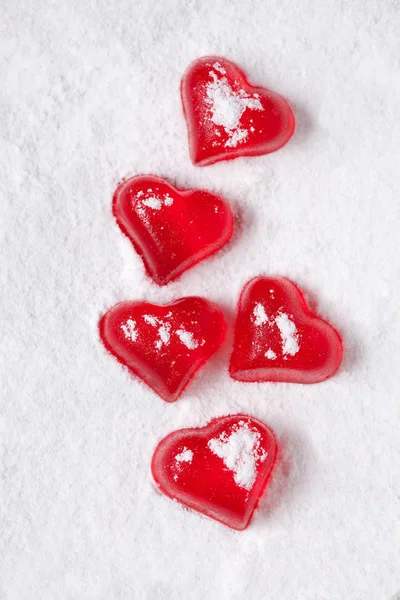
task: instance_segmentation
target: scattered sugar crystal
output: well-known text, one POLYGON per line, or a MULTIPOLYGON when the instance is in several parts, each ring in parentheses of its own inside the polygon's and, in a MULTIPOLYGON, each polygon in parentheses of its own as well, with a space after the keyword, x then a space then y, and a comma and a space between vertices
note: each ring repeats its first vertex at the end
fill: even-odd
POLYGON ((163 344, 168 344, 170 340, 170 325, 168 324, 164 324, 159 327, 158 332, 160 339, 163 344))
POLYGON ((252 430, 243 421, 229 436, 225 433, 221 434, 218 438, 213 438, 208 442, 208 446, 211 451, 223 460, 226 467, 233 472, 233 476, 237 485, 247 490, 251 489, 255 481, 257 473, 257 463, 265 460, 267 453, 260 446, 260 434, 256 430, 252 430))
MULTIPOLYGON (((141 202, 137 209, 140 214, 143 214, 143 206, 157 211, 161 209, 163 205, 166 206, 171 206, 174 201, 172 197, 168 194, 165 194, 165 196, 157 196, 153 195, 141 200, 141 202)), ((136 197, 139 198, 143 195, 143 192, 139 192, 136 197)))
POLYGON ((182 452, 175 456, 175 460, 179 462, 187 462, 191 463, 193 458, 193 451, 185 447, 184 448, 182 452))
POLYGON ((155 345, 158 350, 160 350, 163 346, 164 345, 168 345, 170 341, 170 331, 171 327, 170 324, 166 323, 161 320, 158 320, 160 326, 158 329, 158 340, 156 340, 155 345))
POLYGON ((214 69, 218 71, 220 73, 224 75, 226 72, 225 68, 222 67, 219 62, 217 62, 213 64, 214 69))
POLYGON ((152 315, 143 315, 145 322, 149 324, 153 327, 157 327, 159 325, 158 331, 158 335, 159 339, 155 343, 156 349, 160 350, 163 345, 168 345, 170 340, 170 333, 171 325, 165 322, 161 319, 152 315))
POLYGON ((231 136, 228 140, 225 145, 227 147, 233 147, 237 146, 237 144, 247 138, 248 134, 248 132, 246 129, 242 129, 238 128, 237 130, 233 132, 231 136))
POLYGON ((263 110, 262 105, 256 94, 252 97, 243 90, 235 92, 230 85, 226 77, 219 78, 216 72, 210 70, 210 74, 212 81, 207 85, 206 96, 207 94, 206 102, 210 106, 211 116, 211 120, 217 125, 222 126, 229 137, 225 144, 226 147, 234 147, 248 137, 248 130, 240 127, 240 121, 244 111, 248 108, 254 110, 263 110))
POLYGON ((257 303, 254 308, 253 313, 253 314, 255 318, 254 322, 256 326, 262 325, 268 322, 269 322, 269 320, 266 314, 264 307, 261 303, 257 303))
MULTIPOLYGON (((299 337, 295 323, 291 320, 287 314, 280 312, 273 320, 268 318, 264 307, 261 303, 257 303, 253 309, 254 323, 257 327, 267 323, 271 324, 275 323, 279 330, 282 342, 282 352, 284 356, 289 355, 293 356, 299 351, 299 337)), ((265 354, 266 357, 270 359, 276 359, 276 354, 270 348, 265 354)), ((272 299, 275 290, 271 289, 270 292, 272 299)))
POLYGON ((280 332, 282 340, 282 351, 284 355, 290 354, 289 355, 293 356, 299 351, 299 347, 297 330, 296 326, 292 320, 285 313, 281 313, 275 318, 275 322, 280 332))
POLYGON ((155 327, 157 324, 157 318, 151 315, 144 315, 143 318, 145 321, 147 323, 155 327))
POLYGON ((198 348, 199 344, 194 338, 192 333, 187 331, 183 329, 178 329, 176 333, 180 340, 187 348, 192 350, 198 348))
POLYGON ((150 197, 143 200, 142 199, 142 204, 147 207, 151 208, 155 210, 160 210, 162 206, 162 202, 159 198, 155 197, 150 197))
POLYGON ((126 338, 131 340, 132 342, 136 341, 138 335, 138 331, 136 329, 136 322, 132 319, 129 318, 126 322, 125 324, 121 324, 121 328, 123 331, 126 338))

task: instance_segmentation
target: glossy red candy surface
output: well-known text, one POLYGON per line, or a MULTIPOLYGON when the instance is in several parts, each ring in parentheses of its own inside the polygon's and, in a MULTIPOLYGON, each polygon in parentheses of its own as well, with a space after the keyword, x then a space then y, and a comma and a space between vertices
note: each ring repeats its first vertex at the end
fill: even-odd
POLYGON ((150 176, 136 176, 122 183, 115 192, 113 202, 113 213, 120 228, 127 236, 142 259, 147 272, 157 284, 163 285, 176 278, 186 270, 217 251, 229 241, 233 232, 233 214, 227 202, 218 195, 202 190, 191 189, 187 190, 179 190, 161 178, 150 176))
POLYGON ((247 527, 271 473, 276 458, 276 443, 272 431, 259 420, 242 414, 217 418, 202 428, 183 429, 171 433, 159 443, 154 453, 151 467, 153 476, 160 490, 169 497, 234 529, 242 530, 247 527))
POLYGON ((186 297, 162 306, 142 301, 132 302, 127 301, 119 303, 110 309, 100 320, 99 329, 101 339, 107 350, 133 373, 139 377, 163 399, 168 402, 173 402, 177 399, 198 369, 208 360, 221 344, 225 336, 226 326, 224 315, 217 305, 200 297, 186 297))
POLYGON ((193 164, 203 166, 222 160, 232 159, 242 156, 250 156, 266 154, 277 150, 287 143, 294 131, 295 123, 292 111, 287 101, 276 93, 267 89, 250 85, 244 73, 233 63, 223 58, 210 56, 198 59, 189 66, 182 79, 181 86, 181 94, 184 112, 187 123, 190 155, 193 164))
POLYGON ((248 382, 273 381, 300 383, 318 383, 330 377, 338 370, 342 360, 343 352, 340 336, 330 324, 311 313, 307 306, 302 293, 295 284, 283 277, 256 277, 245 285, 240 296, 235 328, 234 347, 229 366, 230 375, 235 379, 248 382))

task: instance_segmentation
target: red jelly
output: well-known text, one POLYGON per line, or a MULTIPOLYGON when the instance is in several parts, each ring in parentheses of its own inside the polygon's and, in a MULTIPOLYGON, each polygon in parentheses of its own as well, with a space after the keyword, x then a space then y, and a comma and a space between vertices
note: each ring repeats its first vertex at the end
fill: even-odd
POLYGON ((200 297, 185 297, 163 306, 142 301, 132 302, 120 302, 109 310, 100 320, 99 327, 101 340, 108 351, 112 354, 133 373, 139 377, 167 402, 174 402, 178 397, 196 372, 214 353, 222 343, 226 330, 225 318, 217 305, 200 297))
POLYGON ((186 270, 217 251, 229 241, 233 232, 233 214, 225 200, 218 195, 202 190, 191 189, 182 191, 177 189, 163 179, 151 176, 136 176, 122 183, 115 192, 113 202, 113 212, 119 226, 131 241, 135 249, 142 258, 147 272, 157 284, 163 285, 176 278, 186 270))
POLYGON ((272 470, 276 455, 276 443, 272 431, 260 421, 248 416, 240 414, 213 419, 206 427, 179 430, 170 434, 159 443, 153 455, 151 467, 154 480, 165 495, 234 529, 241 530, 246 528, 263 492, 272 470))
POLYGON ((188 129, 190 157, 194 165, 204 166, 223 160, 232 159, 242 156, 252 156, 270 153, 285 145, 294 132, 295 122, 292 111, 287 101, 276 93, 267 89, 250 85, 244 73, 233 63, 223 58, 211 56, 198 59, 189 66, 183 77, 181 84, 181 96, 188 129))
POLYGON ((316 383, 331 377, 338 369, 342 361, 343 351, 340 336, 331 325, 310 312, 302 294, 295 284, 283 277, 256 277, 245 285, 240 295, 235 331, 234 348, 231 357, 229 370, 232 378, 249 382, 274 381, 301 383, 316 383))

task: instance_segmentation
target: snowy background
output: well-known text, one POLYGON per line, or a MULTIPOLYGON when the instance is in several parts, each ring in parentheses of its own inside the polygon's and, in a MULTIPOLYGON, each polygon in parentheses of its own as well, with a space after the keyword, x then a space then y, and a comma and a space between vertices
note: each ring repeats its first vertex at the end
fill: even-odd
POLYGON ((400 327, 399 320, 400 118, 400 6, 397 0, 292 1, 185 0, 154 3, 146 0, 84 1, 0 0, 0 110, 1 324, 0 489, 0 600, 215 600, 390 600, 400 589, 400 327), (119 300, 136 298, 163 303, 184 295, 201 294, 221 304, 231 324, 240 288, 249 278, 260 273, 286 275, 306 291, 312 306, 342 333, 346 353, 342 368, 335 378, 314 386, 238 383, 228 378, 227 365, 232 336, 175 404, 167 405, 108 356, 98 341, 97 322, 100 314, 119 300), (205 424, 210 418, 240 410, 261 419, 276 431, 282 457, 271 486, 247 531, 235 532, 180 507, 155 491, 148 467, 155 444, 173 429, 205 424), (235 238, 229 246, 166 288, 159 288, 146 277, 140 260, 113 221, 109 202, 121 178, 140 173, 161 175, 180 187, 199 186, 223 194, 231 203, 239 219, 235 238), (291 101, 297 120, 297 132, 284 149, 267 156, 196 168, 190 163, 179 93, 180 78, 191 60, 209 53, 228 57, 244 68, 253 83, 270 87, 291 101))

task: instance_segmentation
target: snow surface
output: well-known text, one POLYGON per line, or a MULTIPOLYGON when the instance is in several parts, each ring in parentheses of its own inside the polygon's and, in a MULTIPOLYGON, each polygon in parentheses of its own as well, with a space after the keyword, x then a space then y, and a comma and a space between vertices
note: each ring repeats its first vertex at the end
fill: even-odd
POLYGON ((241 600, 390 600, 400 591, 400 421, 399 316, 400 118, 400 11, 396 0, 344 1, 280 0, 244 2, 236 0, 148 2, 144 0, 89 1, 1 0, 0 105, 1 334, 0 445, 0 600, 198 600, 202 599, 241 600), (134 298, 163 303, 184 295, 203 295, 221 304, 231 322, 241 286, 259 273, 288 276, 307 292, 315 309, 342 332, 346 351, 343 367, 334 378, 316 385, 238 383, 228 377, 227 366, 232 330, 224 347, 202 371, 181 399, 169 405, 128 374, 99 344, 97 318, 117 301, 134 298), (156 442, 174 429, 205 424, 212 417, 241 411, 259 418, 275 430, 282 460, 248 530, 238 533, 183 508, 156 491, 148 468, 156 442), (180 187, 201 186, 226 196, 239 216, 234 242, 169 286, 160 289, 145 276, 142 263, 111 217, 111 197, 120 179, 142 173, 165 176, 180 187), (244 68, 254 83, 268 85, 291 101, 297 120, 297 131, 286 147, 271 155, 199 168, 191 166, 179 94, 180 77, 191 61, 208 53, 228 57, 244 68))

